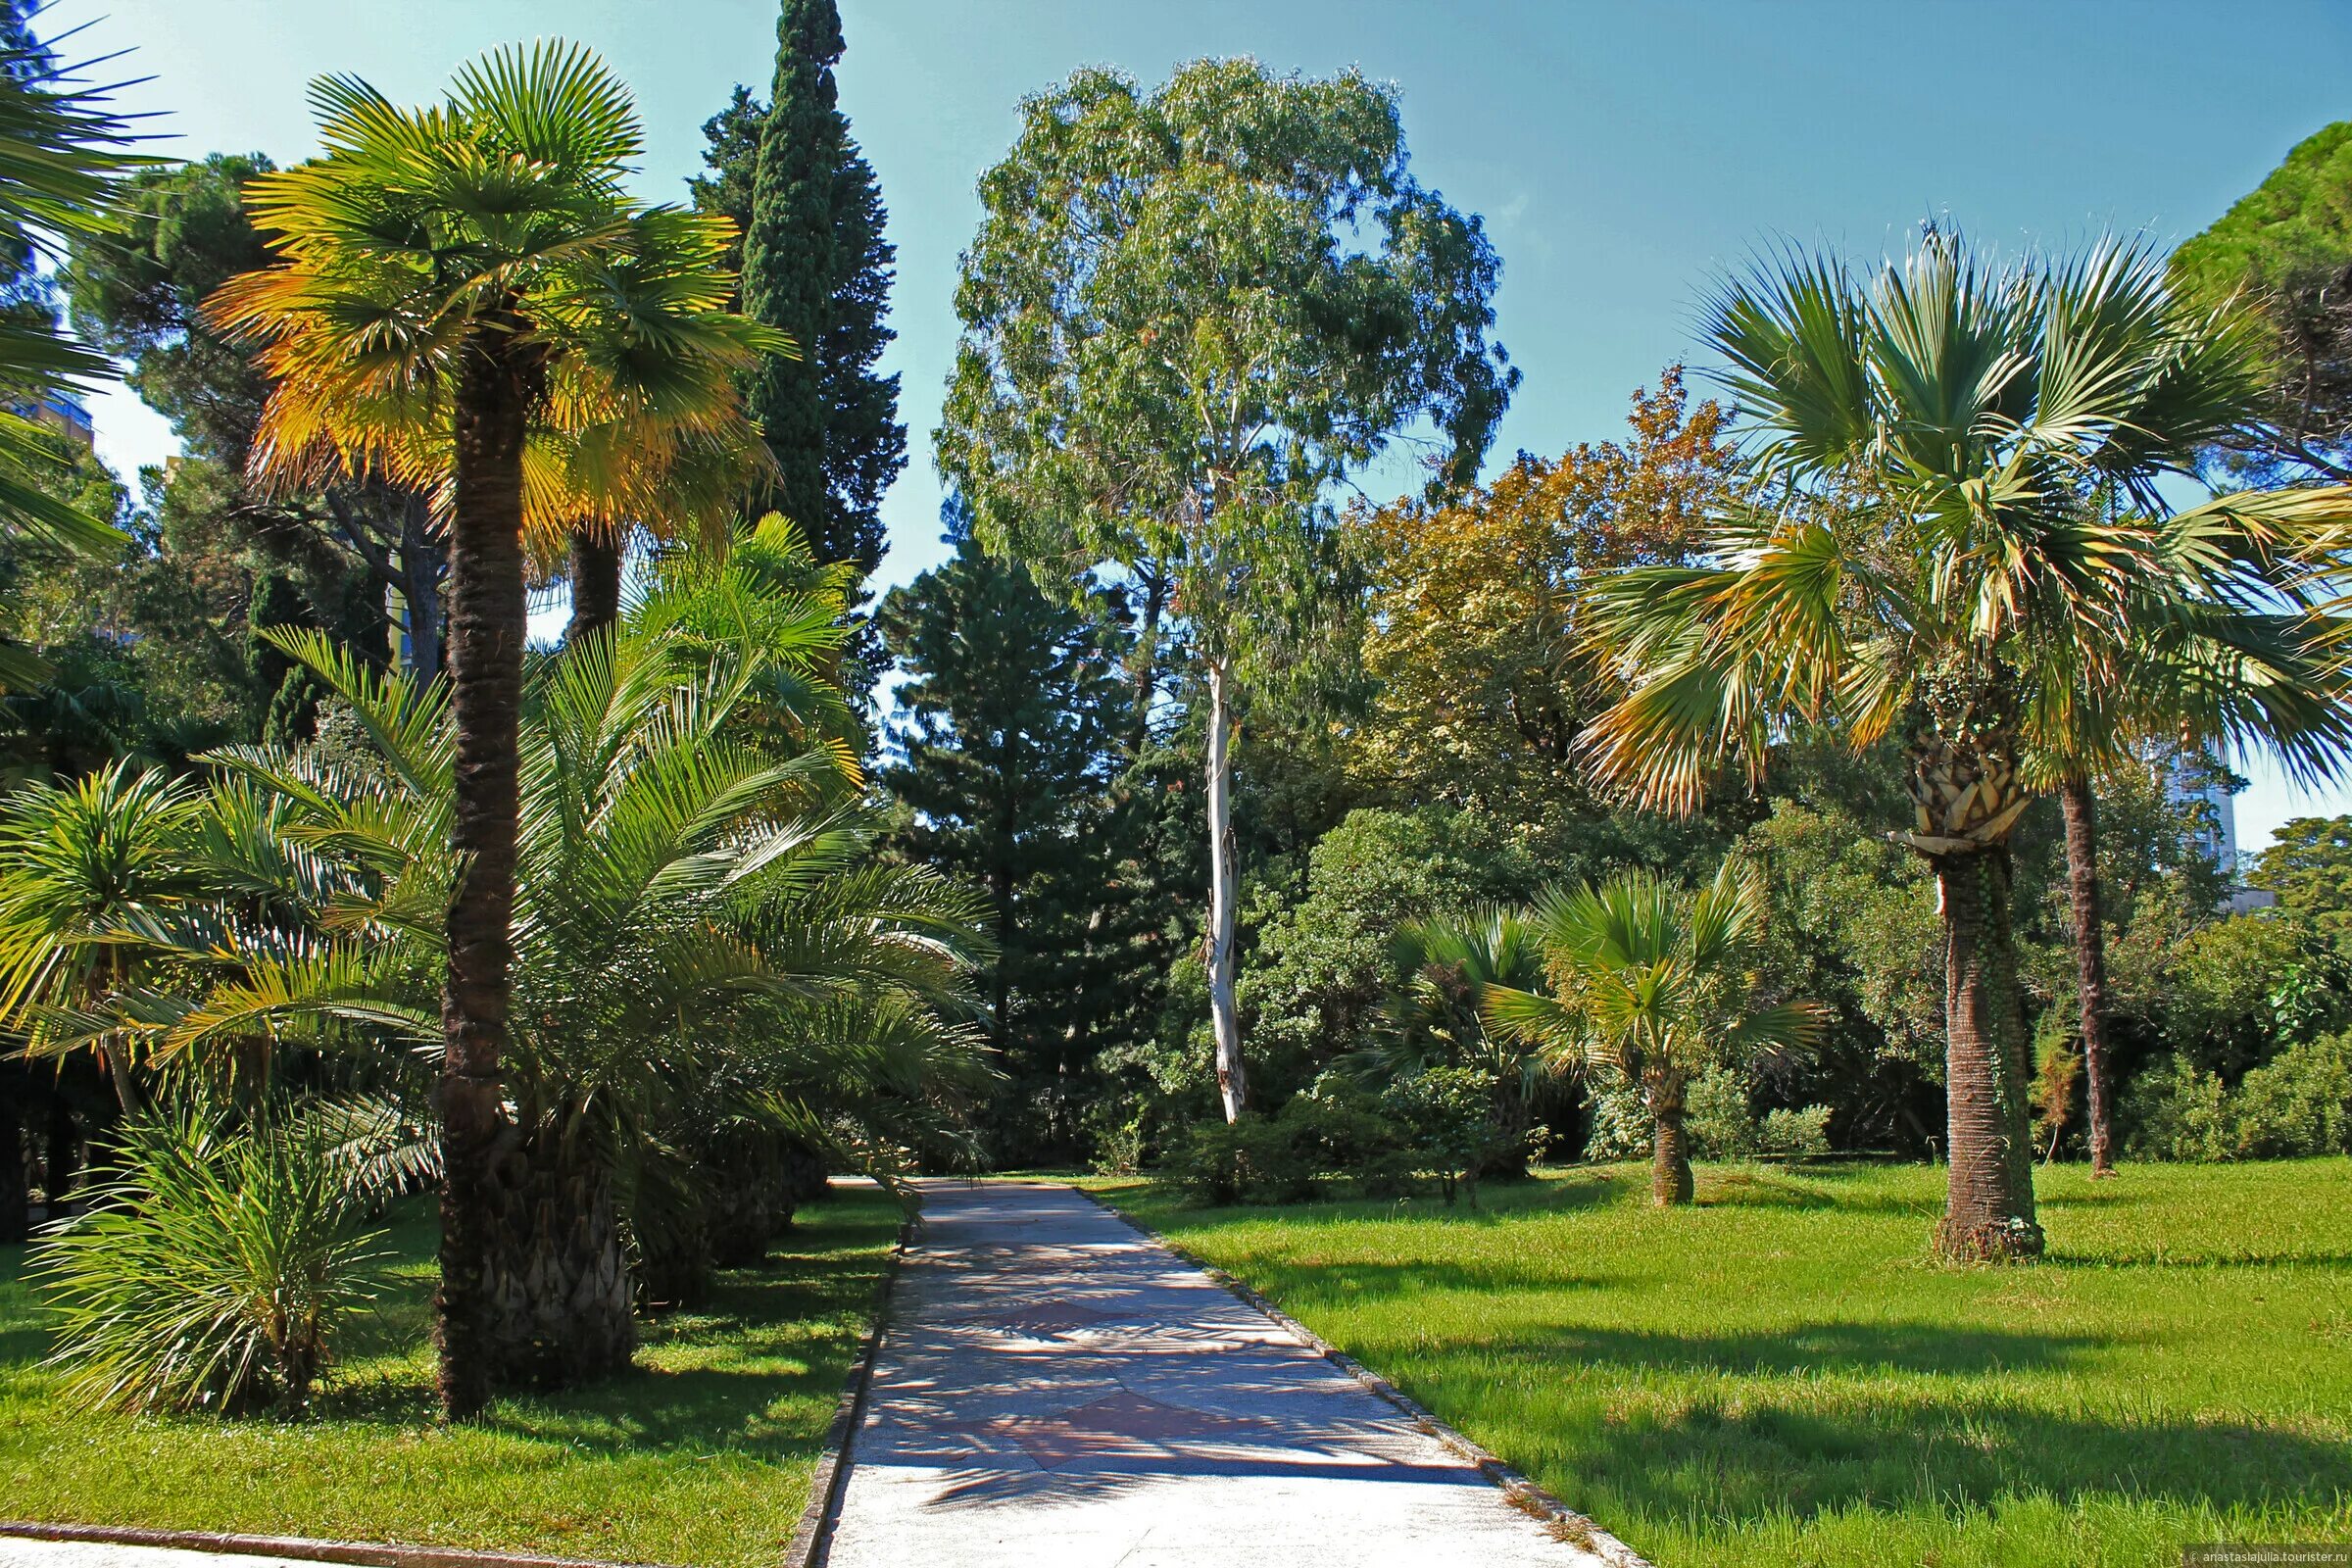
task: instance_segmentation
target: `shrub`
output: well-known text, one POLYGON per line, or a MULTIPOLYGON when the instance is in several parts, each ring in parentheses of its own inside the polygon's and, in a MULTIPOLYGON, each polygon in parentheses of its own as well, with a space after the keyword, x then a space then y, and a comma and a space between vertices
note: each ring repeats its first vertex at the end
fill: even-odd
POLYGON ((2352 1037, 2337 1035, 2288 1047, 2266 1065, 2249 1072, 2229 1101, 2236 1152, 2253 1157, 2287 1157, 2352 1152, 2352 1037))
POLYGON ((1584 1158, 1597 1162, 1646 1157, 1652 1149, 1654 1121, 1640 1091, 1629 1084, 1621 1083, 1612 1086, 1592 1088, 1591 1099, 1592 1115, 1584 1150, 1584 1158))
POLYGON ((1195 1201, 1211 1204, 1297 1202, 1312 1196, 1318 1165, 1311 1144, 1300 1141, 1297 1127, 1247 1111, 1233 1123, 1210 1122, 1193 1127, 1185 1140, 1173 1170, 1178 1186, 1195 1201))
POLYGON ((2139 1074, 2124 1097, 2123 1117, 2132 1130, 2128 1144, 2132 1152, 2144 1157, 2184 1160, 2228 1159, 2235 1152, 2230 1132, 2227 1091, 2219 1075, 2202 1069, 2185 1056, 2175 1056, 2139 1074))
POLYGON ((96 1204, 41 1247, 37 1268, 60 1333, 52 1365, 64 1372, 69 1395, 92 1404, 141 1410, 298 1408, 330 1359, 337 1323, 347 1311, 372 1298, 379 1233, 358 1230, 354 1185, 327 1133, 310 1120, 242 1131, 201 1110, 182 1110, 133 1120, 123 1127, 121 1174, 94 1194, 96 1204))
POLYGON ((1758 1145, 1762 1152, 1788 1156, 1824 1154, 1830 1152, 1828 1126, 1832 1111, 1830 1106, 1817 1104, 1798 1108, 1777 1108, 1766 1113, 1758 1127, 1758 1145))
POLYGON ((1475 1173, 1504 1141, 1494 1115, 1494 1081, 1486 1071, 1469 1067, 1434 1067, 1398 1080, 1382 1093, 1379 1108, 1403 1134, 1404 1148, 1416 1171, 1438 1178, 1449 1206, 1454 1200, 1458 1183, 1467 1183, 1472 1207, 1476 1206, 1475 1173))
POLYGON ((1745 1075, 1734 1068, 1715 1066, 1690 1081, 1685 1096, 1686 1119, 1685 1128, 1692 1157, 1719 1160, 1750 1158, 1759 1149, 1758 1128, 1750 1107, 1745 1075))

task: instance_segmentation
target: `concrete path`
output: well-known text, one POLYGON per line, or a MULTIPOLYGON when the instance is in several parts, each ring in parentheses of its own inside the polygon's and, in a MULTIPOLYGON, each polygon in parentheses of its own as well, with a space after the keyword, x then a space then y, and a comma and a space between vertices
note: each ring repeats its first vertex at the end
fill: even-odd
MULTIPOLYGON (((238 1554, 232 1556, 197 1550, 95 1542, 54 1542, 30 1539, 0 1537, 0 1568, 321 1568, 318 1563, 272 1556, 238 1554)), ((5 1501, 0 1499, 0 1514, 5 1514, 5 1501)))
POLYGON ((826 1562, 833 1568, 1343 1568, 1391 1563, 1418 1568, 1551 1568, 1601 1562, 1511 1505, 1478 1471, 1266 1315, 1069 1188, 1014 1183, 926 1183, 923 1231, 905 1260, 826 1562))

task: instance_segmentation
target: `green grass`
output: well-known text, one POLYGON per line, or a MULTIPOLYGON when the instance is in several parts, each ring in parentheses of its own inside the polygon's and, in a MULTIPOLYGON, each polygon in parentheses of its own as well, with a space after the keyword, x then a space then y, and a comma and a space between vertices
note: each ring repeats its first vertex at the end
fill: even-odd
POLYGON ((849 1190, 807 1212, 764 1271, 724 1274, 709 1309, 649 1323, 635 1372, 566 1395, 499 1400, 481 1426, 445 1430, 433 1426, 426 1330, 433 1232, 428 1217, 409 1213, 392 1233, 403 1259, 395 1287, 354 1330, 346 1358, 311 1416, 292 1421, 94 1415, 62 1404, 53 1375, 39 1366, 49 1348, 34 1294, 23 1281, 24 1248, 0 1248, 0 1517, 283 1534, 537 1551, 618 1560, 750 1568, 775 1561, 807 1499, 809 1475, 867 1317, 899 1216, 895 1203, 877 1190, 849 1190))
POLYGON ((1742 1568, 1752 1564, 2031 1568, 2177 1564, 2184 1543, 2352 1540, 2352 1160, 2133 1168, 2095 1188, 2082 1168, 2043 1171, 2039 1189, 2052 1255, 2038 1266, 1951 1268, 1931 1261, 1925 1244, 1940 1200, 1940 1171, 1917 1167, 1703 1168, 1696 1210, 1647 1209, 1643 1170, 1579 1170, 1486 1194, 1483 1213, 1449 1212, 1427 1201, 1199 1210, 1136 1182, 1091 1181, 1108 1200, 1259 1290, 1663 1566, 1742 1568))

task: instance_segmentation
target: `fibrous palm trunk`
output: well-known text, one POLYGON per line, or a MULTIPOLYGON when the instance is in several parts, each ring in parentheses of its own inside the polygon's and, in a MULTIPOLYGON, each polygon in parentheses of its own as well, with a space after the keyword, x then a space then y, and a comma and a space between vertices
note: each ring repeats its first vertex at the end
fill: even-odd
POLYGON ((1947 1114, 1948 1185, 1946 1213, 1937 1234, 1938 1250, 1955 1261, 2038 1256, 2044 1240, 2035 1217, 2029 1099, 2031 1072, 2020 1002, 2009 909, 2010 856, 2004 845, 1935 858, 1946 944, 1947 1114))
POLYGON ((624 546, 615 534, 593 528, 573 529, 569 542, 572 611, 564 638, 567 647, 616 624, 620 616, 624 546))
POLYGON ((506 1166, 493 1224, 488 1276, 494 1378, 504 1384, 542 1388, 565 1387, 612 1374, 627 1367, 636 1343, 629 1273, 612 1176, 599 1159, 551 1131, 524 1140, 506 1166))
POLYGON ((1694 1180, 1689 1153, 1683 1085, 1661 1081, 1650 1084, 1648 1095, 1653 1120, 1652 1200, 1655 1206, 1687 1205, 1694 1200, 1694 1180))
POLYGON ((2080 1021, 2085 1071, 2089 1150, 2094 1179, 2114 1174, 2108 1076, 2107 985, 2101 902, 2097 866, 2097 835, 2094 793, 2087 777, 2067 777, 2061 788, 2079 984, 2080 1021))
POLYGON ((436 1305, 439 1396, 446 1419, 470 1419, 487 1405, 496 1366, 490 1274, 493 1232, 501 1208, 500 1166, 514 1140, 501 1104, 500 1070, 508 1034, 518 796, 517 734, 526 612, 522 536, 522 456, 534 375, 511 346, 513 321, 484 324, 466 355, 457 391, 455 480, 448 640, 456 744, 452 847, 459 868, 447 915, 447 967, 443 992, 444 1064, 437 1095, 442 1136, 441 1277, 436 1305))
POLYGON ((1248 1102, 1236 996, 1236 909, 1238 846, 1232 820, 1232 761, 1230 746, 1233 725, 1231 672, 1222 660, 1211 659, 1207 665, 1211 699, 1206 766, 1206 808, 1211 848, 1211 888, 1208 952, 1208 968, 1216 1077, 1227 1122, 1236 1121, 1248 1102))

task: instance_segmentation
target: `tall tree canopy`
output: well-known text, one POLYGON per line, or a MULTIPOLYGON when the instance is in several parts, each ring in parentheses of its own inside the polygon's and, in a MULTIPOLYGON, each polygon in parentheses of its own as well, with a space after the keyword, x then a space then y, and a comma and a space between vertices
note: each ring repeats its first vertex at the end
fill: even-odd
POLYGON ((1297 664, 1298 644, 1325 616, 1339 568, 1329 490, 1413 429, 1434 430, 1433 486, 1472 479, 1517 377, 1489 337, 1499 264, 1480 225, 1410 176, 1396 96, 1351 72, 1325 80, 1273 73, 1251 60, 1205 60, 1189 65, 1150 93, 1120 72, 1089 70, 1023 103, 1021 135, 980 184, 986 217, 965 258, 956 303, 965 329, 937 442, 941 466, 970 497, 984 543, 1072 584, 1106 563, 1171 593, 1209 691, 1206 782, 1211 842, 1210 986, 1220 1088, 1229 1118, 1246 1101, 1234 984, 1235 848, 1230 817, 1231 747, 1238 705, 1248 687, 1297 664))
POLYGON ((2352 120, 2328 125, 2293 147, 2279 167, 2209 227, 2180 245, 2170 263, 2177 283, 2214 303, 2243 294, 2258 308, 2272 335, 2270 422, 2253 439, 2231 442, 2237 456, 2263 477, 2312 471, 2338 482, 2352 481, 2352 120))
POLYGON ((708 174, 692 181, 697 208, 730 217, 742 230, 742 309, 748 316, 785 331, 806 350, 799 361, 768 358, 747 377, 747 408, 762 426, 777 466, 772 485, 756 510, 778 510, 798 524, 818 560, 854 564, 862 577, 876 570, 885 543, 878 504, 906 462, 905 426, 897 420, 898 376, 877 373, 878 358, 895 335, 885 322, 896 253, 884 232, 886 214, 875 175, 838 108, 833 71, 845 47, 835 0, 784 0, 770 100, 764 106, 740 85, 728 107, 706 123, 708 174))
POLYGON ((881 781, 907 817, 898 839, 907 857, 986 890, 992 904, 996 953, 987 969, 993 1041, 1010 1077, 998 1121, 997 1157, 1011 1162, 1075 1154, 1073 1116, 1091 1056, 1106 1043, 1103 1022, 1122 1003, 1115 971, 1125 951, 1115 922, 1123 815, 1112 788, 1121 770, 1127 689, 1119 668, 1120 633, 1102 595, 1076 604, 1042 593, 1022 566, 991 559, 960 529, 954 558, 886 597, 877 619, 886 649, 903 672, 892 738, 901 754, 881 781))

